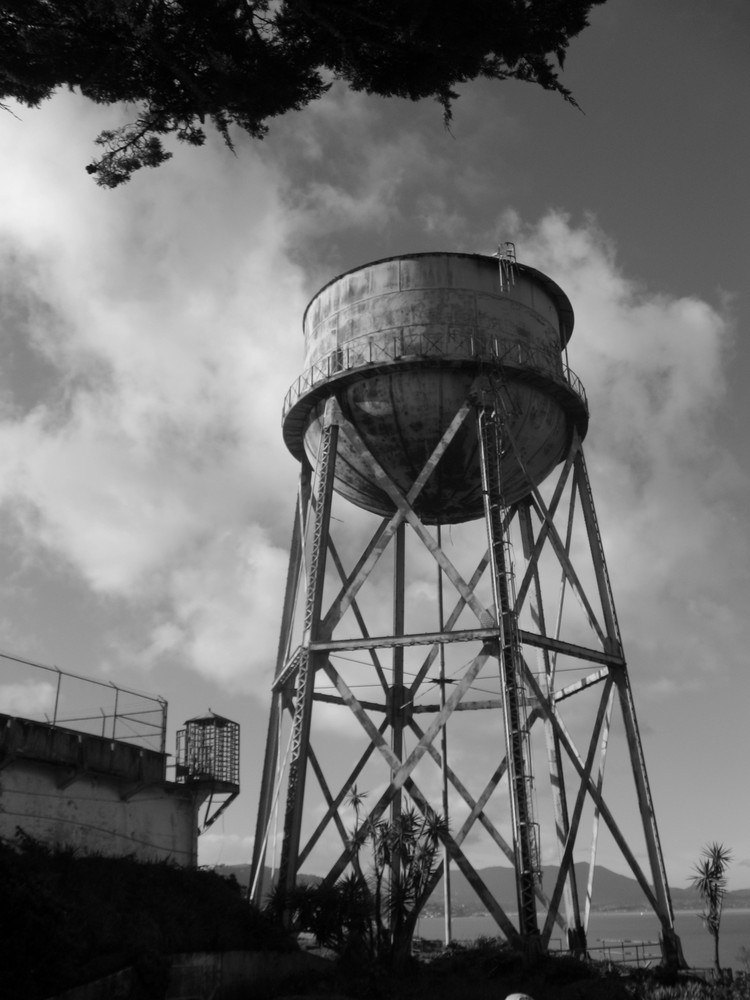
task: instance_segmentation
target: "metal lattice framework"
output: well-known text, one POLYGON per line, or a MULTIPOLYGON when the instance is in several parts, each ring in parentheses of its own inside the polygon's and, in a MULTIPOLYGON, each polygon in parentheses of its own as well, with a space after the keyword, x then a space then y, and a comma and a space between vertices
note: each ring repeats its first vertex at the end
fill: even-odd
POLYGON ((178 783, 188 785, 206 796, 206 807, 201 832, 210 827, 237 797, 240 789, 239 778, 240 724, 211 712, 206 716, 198 717, 187 721, 184 729, 177 731, 176 778, 178 783), (212 813, 216 797, 218 801, 212 813))
MULTIPOLYGON (((505 408, 501 369, 497 367, 478 378, 406 495, 396 487, 331 395, 315 467, 302 462, 256 832, 251 890, 257 901, 263 897, 268 868, 276 867, 274 820, 285 816, 278 869, 281 885, 291 889, 304 866, 332 883, 361 862, 346 805, 351 793, 369 782, 367 823, 400 811, 404 797, 427 819, 450 808, 441 875, 457 868, 507 940, 527 949, 548 949, 555 928, 572 950, 585 951, 597 853, 602 831, 632 873, 661 924, 664 959, 676 965, 681 956, 629 678, 581 441, 575 431, 555 478, 508 508, 504 502, 499 458, 514 445, 505 408), (415 501, 465 421, 476 421, 481 450, 484 521, 468 526, 474 549, 440 530, 424 524, 414 510, 415 501), (375 518, 364 548, 355 550, 346 514, 335 514, 333 486, 338 440, 344 434, 393 505, 391 517, 375 518), (508 862, 515 871, 518 919, 492 892, 480 873, 482 866, 508 862), (616 742, 620 754, 613 799, 605 791, 605 766, 616 742), (558 860, 551 885, 543 885, 541 855, 558 860), (585 875, 573 868, 583 853, 587 859, 585 875), (627 786, 633 806, 623 806, 623 787, 627 786), (438 612, 434 628, 425 624, 430 612, 438 612)), ((345 504, 350 516, 366 516, 345 504)))

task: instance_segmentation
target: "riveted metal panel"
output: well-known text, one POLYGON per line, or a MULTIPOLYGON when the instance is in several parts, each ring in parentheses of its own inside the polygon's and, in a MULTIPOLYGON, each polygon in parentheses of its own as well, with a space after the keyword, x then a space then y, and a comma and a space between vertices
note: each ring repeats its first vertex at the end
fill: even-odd
MULTIPOLYGON (((384 469, 406 493, 481 373, 491 369, 500 379, 520 460, 506 455, 504 472, 507 501, 513 503, 546 477, 562 458, 574 424, 583 435, 588 418, 578 384, 570 385, 560 352, 572 330, 573 312, 565 295, 550 279, 531 268, 516 265, 513 283, 501 282, 497 259, 472 254, 412 254, 375 262, 342 275, 325 286, 311 302, 304 317, 305 370, 285 405, 285 440, 295 455, 315 458, 326 397, 336 394, 345 414, 384 469)), ((424 520, 451 523, 481 517, 482 507, 476 432, 468 423, 450 446, 415 506, 424 520)), ((378 513, 390 513, 393 504, 373 482, 359 455, 342 439, 337 459, 335 489, 354 503, 378 513)))

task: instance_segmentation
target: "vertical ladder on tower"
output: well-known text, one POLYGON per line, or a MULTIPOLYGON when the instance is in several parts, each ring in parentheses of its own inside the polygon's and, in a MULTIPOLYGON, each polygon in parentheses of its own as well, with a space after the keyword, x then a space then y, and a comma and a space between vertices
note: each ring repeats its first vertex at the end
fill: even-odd
POLYGON ((534 817, 533 773, 522 655, 516 609, 513 556, 505 519, 506 511, 501 468, 507 412, 501 388, 488 382, 488 391, 483 393, 478 412, 482 482, 492 573, 493 592, 500 631, 498 657, 501 675, 511 811, 515 855, 519 913, 519 932, 527 939, 539 937, 536 910, 536 889, 541 877, 539 829, 534 817))

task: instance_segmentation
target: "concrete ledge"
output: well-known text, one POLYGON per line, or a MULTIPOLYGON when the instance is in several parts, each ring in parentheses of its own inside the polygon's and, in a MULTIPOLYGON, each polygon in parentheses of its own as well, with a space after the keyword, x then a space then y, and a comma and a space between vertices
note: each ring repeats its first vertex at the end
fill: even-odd
POLYGON ((6 765, 16 759, 32 760, 71 768, 75 771, 104 775, 139 784, 161 783, 166 779, 166 756, 158 752, 121 741, 84 733, 35 721, 0 714, 0 763, 6 765))
POLYGON ((253 988, 253 997, 257 991, 273 986, 290 977, 328 972, 332 965, 331 960, 301 952, 254 952, 233 951, 220 953, 198 953, 173 956, 168 989, 165 1000, 184 1000, 195 997, 204 1000, 214 997, 218 1000, 233 1000, 241 997, 247 999, 249 986, 253 988))

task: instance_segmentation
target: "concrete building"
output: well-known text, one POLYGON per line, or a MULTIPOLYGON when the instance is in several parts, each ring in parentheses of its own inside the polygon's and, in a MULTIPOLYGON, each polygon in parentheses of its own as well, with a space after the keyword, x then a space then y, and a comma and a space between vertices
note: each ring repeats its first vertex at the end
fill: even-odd
POLYGON ((35 719, 0 713, 0 840, 12 841, 20 832, 47 845, 112 856, 131 856, 144 861, 169 861, 182 866, 196 866, 199 833, 210 825, 239 794, 239 725, 213 713, 190 720, 178 734, 175 780, 169 780, 166 747, 166 702, 162 699, 2 654, 5 685, 0 685, 0 708, 5 708, 2 693, 20 689, 47 691, 48 700, 35 719))
POLYGON ((198 810, 206 791, 166 780, 166 755, 121 741, 0 714, 0 838, 12 840, 18 829, 42 843, 112 856, 132 855, 141 860, 169 860, 186 867, 197 864, 198 810))

